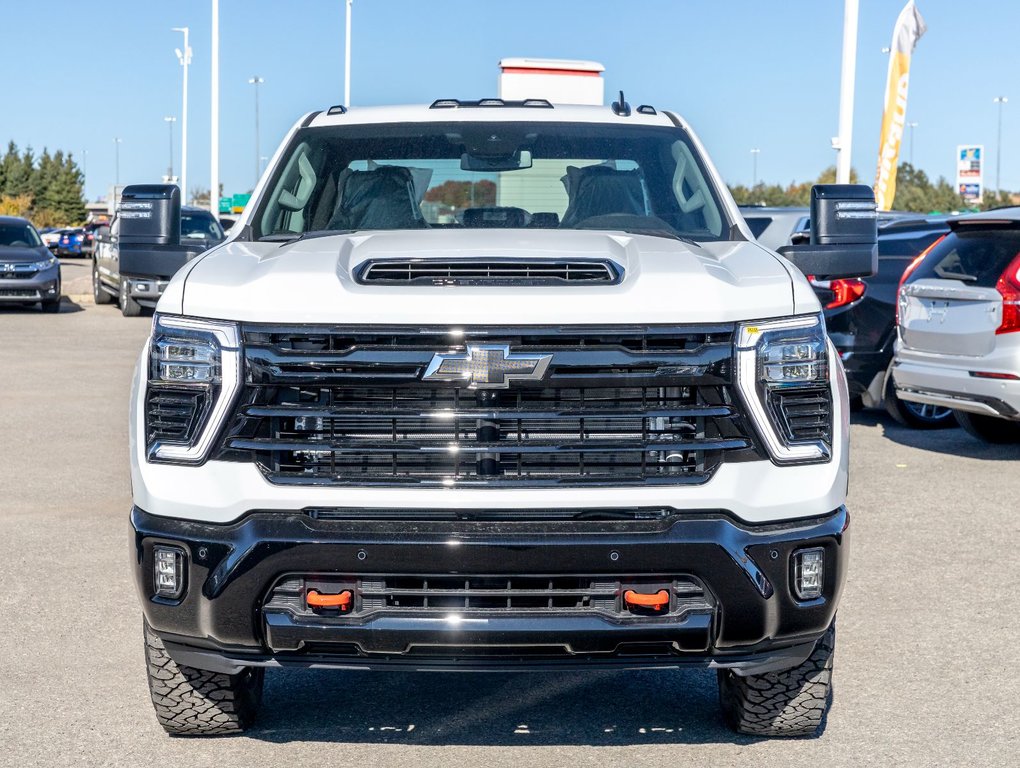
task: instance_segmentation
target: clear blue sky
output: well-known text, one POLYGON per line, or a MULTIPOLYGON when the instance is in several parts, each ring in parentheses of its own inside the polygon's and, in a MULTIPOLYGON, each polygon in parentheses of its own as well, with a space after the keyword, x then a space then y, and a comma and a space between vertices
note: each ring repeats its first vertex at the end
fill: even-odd
MULTIPOLYGON (((351 101, 356 105, 428 102, 439 96, 469 98, 497 94, 498 60, 506 55, 592 59, 604 63, 607 95, 624 88, 629 101, 676 109, 693 124, 729 183, 750 183, 752 169, 751 147, 760 147, 759 178, 769 181, 807 180, 835 161, 829 138, 836 134, 843 3, 836 0, 355 0, 351 101)), ((94 199, 114 183, 114 136, 121 137, 121 183, 153 181, 166 172, 169 136, 162 116, 180 114, 180 69, 173 51, 182 39, 169 28, 188 25, 192 32, 189 186, 208 187, 210 0, 0 0, 0 69, 5 79, 0 107, 0 141, 87 153, 87 195, 94 199)), ((228 193, 250 189, 255 171, 253 75, 262 76, 262 155, 270 155, 286 131, 301 113, 343 100, 343 0, 221 0, 221 178, 228 193)), ((917 122, 914 161, 931 175, 951 177, 956 144, 985 143, 989 160, 987 184, 994 185, 996 126, 995 95, 1009 96, 1004 115, 1002 185, 1020 190, 1020 45, 1020 3, 1009 0, 917 0, 930 29, 915 51, 907 120, 917 122)), ((861 0, 853 163, 867 182, 873 180, 887 61, 880 49, 889 45, 894 21, 905 0, 861 0)), ((179 173, 180 123, 174 139, 175 165, 179 173)))

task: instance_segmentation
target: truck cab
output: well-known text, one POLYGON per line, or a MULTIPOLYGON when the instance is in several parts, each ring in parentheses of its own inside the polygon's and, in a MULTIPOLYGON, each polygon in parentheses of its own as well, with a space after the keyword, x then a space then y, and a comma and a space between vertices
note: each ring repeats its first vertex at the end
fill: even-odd
POLYGON ((132 558, 143 611, 150 687, 159 721, 172 734, 238 733, 254 718, 266 670, 284 666, 451 670, 698 667, 717 671, 723 709, 735 729, 759 735, 814 734, 828 705, 836 616, 847 564, 848 395, 841 363, 826 335, 820 304, 801 270, 823 277, 870 275, 876 262, 874 203, 869 188, 835 185, 814 190, 811 243, 775 253, 756 242, 694 132, 680 116, 648 106, 561 106, 542 100, 439 100, 430 105, 323 110, 301 117, 285 139, 227 240, 186 264, 166 286, 139 362, 131 403, 132 558))

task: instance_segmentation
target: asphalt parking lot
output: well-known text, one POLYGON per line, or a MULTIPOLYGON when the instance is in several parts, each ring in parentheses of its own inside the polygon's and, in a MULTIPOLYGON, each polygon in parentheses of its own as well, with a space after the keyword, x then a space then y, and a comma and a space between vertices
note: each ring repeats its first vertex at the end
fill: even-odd
MULTIPOLYGON (((714 675, 707 672, 620 672, 494 675, 280 671, 268 674, 264 711, 248 737, 202 740, 169 739, 157 725, 146 691, 139 612, 128 566, 127 398, 132 367, 151 320, 123 318, 115 307, 66 301, 59 315, 0 308, 0 687, 0 765, 238 765, 434 765, 453 766, 682 765, 1016 765, 1020 747, 1020 688, 1015 660, 1020 621, 1017 543, 1020 532, 1020 447, 987 447, 957 429, 925 433, 905 430, 877 411, 855 416, 850 504, 853 534, 851 572, 838 623, 834 706, 822 736, 811 740, 767 741, 732 735, 718 715, 714 675)), ((82 262, 65 270, 65 288, 82 274, 82 262)))

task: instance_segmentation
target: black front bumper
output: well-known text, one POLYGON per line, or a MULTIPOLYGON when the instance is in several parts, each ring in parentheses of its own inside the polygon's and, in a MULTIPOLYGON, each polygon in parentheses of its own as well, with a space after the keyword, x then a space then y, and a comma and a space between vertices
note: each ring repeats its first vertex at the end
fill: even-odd
POLYGON ((155 516, 133 508, 132 560, 145 617, 179 663, 231 673, 242 666, 406 667, 416 669, 518 669, 573 665, 641 667, 694 665, 732 668, 747 675, 799 664, 833 620, 845 577, 849 518, 845 507, 819 518, 752 527, 719 512, 681 513, 653 520, 500 522, 471 520, 321 520, 300 512, 253 512, 234 524, 215 525, 155 516), (453 614, 378 611, 364 616, 311 618, 265 607, 271 591, 281 577, 292 574, 394 575, 413 574, 519 576, 560 574, 639 577, 644 574, 683 574, 704 585, 709 607, 666 615, 583 615, 554 609, 516 614, 512 611, 466 611, 453 614), (153 545, 173 545, 186 552, 185 591, 181 599, 172 601, 153 596, 153 545), (792 553, 804 547, 823 547, 826 567, 822 598, 798 603, 792 591, 792 553))

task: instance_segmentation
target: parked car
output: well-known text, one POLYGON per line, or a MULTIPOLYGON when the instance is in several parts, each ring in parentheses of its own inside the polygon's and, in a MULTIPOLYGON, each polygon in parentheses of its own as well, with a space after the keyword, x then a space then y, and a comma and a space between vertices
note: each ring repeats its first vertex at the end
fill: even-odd
MULTIPOLYGON (((109 304, 117 301, 124 316, 138 316, 144 308, 153 309, 173 274, 186 260, 169 254, 164 266, 151 273, 122 275, 119 236, 121 218, 117 217, 110 226, 102 226, 96 229, 92 273, 93 296, 96 304, 109 304)), ((221 242, 226 237, 217 219, 210 212, 199 208, 185 207, 180 210, 180 243, 189 247, 189 254, 193 256, 221 242)))
MULTIPOLYGON (((521 102, 444 100, 430 106, 331 108, 298 119, 229 239, 178 270, 159 302, 131 398, 132 560, 144 621, 147 670, 156 716, 169 733, 197 735, 241 732, 256 714, 266 668, 289 666, 460 670, 694 666, 717 670, 721 706, 734 729, 761 737, 815 734, 829 706, 836 614, 847 564, 848 395, 841 366, 831 357, 820 306, 801 270, 808 262, 829 278, 871 275, 876 257, 874 197, 869 187, 838 185, 813 189, 818 227, 838 238, 838 248, 796 247, 787 254, 795 270, 753 239, 703 147, 680 116, 648 106, 560 106, 536 98, 521 102), (420 202, 450 178, 485 182, 493 193, 485 204, 429 219, 420 202)), ((121 220, 121 242, 165 242, 174 232, 174 186, 149 185, 122 198, 152 216, 121 220)))
POLYGON ((1020 208, 1009 208, 949 219, 949 233, 913 264, 904 277, 898 299, 898 342, 892 374, 899 399, 953 409, 961 426, 975 437, 990 442, 1020 442, 1020 208))
POLYGON ((899 423, 916 428, 935 428, 955 426, 951 409, 930 404, 899 400, 887 374, 892 362, 896 337, 896 294, 903 273, 915 258, 949 230, 945 217, 909 217, 885 214, 878 227, 879 269, 873 277, 825 281, 811 280, 823 308, 830 337, 839 352, 845 368, 851 397, 867 408, 883 406, 899 423))
POLYGON ((790 244, 793 234, 808 231, 810 210, 805 207, 773 207, 747 205, 738 207, 749 228, 759 243, 772 250, 790 244))
POLYGON ((52 252, 56 251, 61 236, 65 230, 61 228, 56 228, 50 227, 39 230, 39 234, 44 244, 52 252))
POLYGON ((109 222, 106 220, 88 222, 83 228, 83 239, 81 244, 80 253, 83 258, 93 258, 95 247, 95 232, 103 226, 108 226, 109 222))
POLYGON ((56 256, 78 257, 82 255, 82 244, 84 240, 84 231, 80 228, 73 228, 63 230, 57 242, 56 252, 56 256))
POLYGON ((61 291, 60 261, 47 249, 39 235, 28 220, 18 217, 0 216, 0 304, 7 305, 16 304, 29 305, 39 302, 44 312, 59 312, 61 291))

